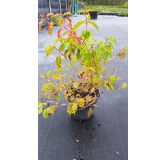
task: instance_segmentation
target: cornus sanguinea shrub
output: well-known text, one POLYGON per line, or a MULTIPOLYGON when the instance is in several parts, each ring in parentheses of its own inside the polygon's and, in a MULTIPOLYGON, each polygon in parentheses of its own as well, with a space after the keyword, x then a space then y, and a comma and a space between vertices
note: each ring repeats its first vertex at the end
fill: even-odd
MULTIPOLYGON (((52 54, 54 50, 58 50, 59 54, 56 58, 55 63, 57 68, 53 70, 46 73, 42 74, 40 78, 44 78, 46 79, 41 89, 41 94, 39 95, 41 99, 46 98, 51 100, 45 102, 47 103, 38 102, 38 114, 42 113, 45 119, 49 116, 47 115, 53 114, 58 107, 67 105, 67 112, 71 115, 76 114, 78 108, 85 108, 90 105, 96 106, 96 104, 92 104, 99 98, 100 87, 105 87, 107 91, 114 90, 114 82, 120 79, 121 83, 119 90, 127 87, 126 83, 122 81, 123 77, 112 75, 107 74, 106 69, 107 64, 111 63, 112 61, 120 59, 124 59, 126 54, 128 51, 127 47, 120 49, 117 56, 112 56, 112 51, 114 48, 114 44, 116 44, 116 39, 112 37, 106 37, 104 42, 99 42, 95 39, 91 39, 92 33, 90 29, 88 31, 88 25, 93 25, 98 31, 98 26, 93 22, 91 22, 90 16, 88 12, 92 10, 79 10, 79 12, 83 12, 85 17, 85 21, 81 21, 77 22, 73 27, 72 24, 72 20, 68 18, 65 18, 65 15, 71 15, 71 13, 67 12, 63 14, 58 13, 54 15, 53 13, 48 13, 47 15, 41 14, 41 20, 38 26, 40 32, 42 24, 45 19, 50 21, 47 25, 47 29, 50 36, 52 36, 52 29, 55 22, 50 20, 51 17, 58 18, 59 22, 58 27, 59 25, 59 29, 57 33, 57 38, 53 40, 53 44, 45 47, 45 53, 47 57, 52 54), (72 66, 74 72, 76 76, 64 74, 64 70, 69 71, 69 66, 72 66), (85 24, 86 28, 82 30, 82 35, 78 35, 76 31, 81 24, 85 24), (60 104, 61 99, 60 94, 62 93, 66 100, 69 100, 68 103, 60 104), (62 65, 61 62, 63 56, 67 62, 67 66, 62 65), (52 106, 48 106, 48 102, 52 102, 54 104, 52 106), (61 43, 60 47, 56 47, 57 42, 61 43), (78 64, 79 68, 75 66, 78 64)), ((88 112, 88 116, 94 111, 90 108, 88 112)), ((112 69, 116 72, 117 68, 116 67, 112 69)))

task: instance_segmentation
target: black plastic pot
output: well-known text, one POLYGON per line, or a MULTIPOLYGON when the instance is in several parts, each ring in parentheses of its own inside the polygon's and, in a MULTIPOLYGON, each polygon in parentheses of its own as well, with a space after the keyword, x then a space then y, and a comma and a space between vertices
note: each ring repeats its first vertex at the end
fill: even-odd
POLYGON ((98 11, 90 11, 89 13, 91 17, 91 19, 97 19, 98 11))
POLYGON ((93 115, 95 106, 92 105, 95 104, 96 104, 100 96, 100 92, 98 98, 95 102, 94 102, 85 108, 83 107, 79 107, 76 112, 74 116, 74 114, 71 115, 71 117, 77 120, 85 120, 90 119, 93 115), (88 112, 91 107, 93 111, 91 115, 88 117, 88 112))
POLYGON ((97 19, 98 13, 98 11, 95 11, 94 17, 96 18, 94 19, 97 19))

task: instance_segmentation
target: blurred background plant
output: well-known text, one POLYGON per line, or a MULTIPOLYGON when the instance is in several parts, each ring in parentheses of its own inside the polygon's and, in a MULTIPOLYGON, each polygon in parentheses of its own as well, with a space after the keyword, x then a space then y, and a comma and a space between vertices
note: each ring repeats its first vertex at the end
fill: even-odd
POLYGON ((50 17, 50 20, 56 23, 55 25, 54 23, 53 26, 57 26, 56 24, 58 24, 59 26, 59 19, 58 18, 50 17))

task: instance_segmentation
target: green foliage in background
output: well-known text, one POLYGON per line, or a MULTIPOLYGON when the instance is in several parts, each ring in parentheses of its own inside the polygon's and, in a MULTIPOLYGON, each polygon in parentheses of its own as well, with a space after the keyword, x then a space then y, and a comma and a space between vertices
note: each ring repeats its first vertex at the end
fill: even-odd
POLYGON ((87 5, 102 5, 117 6, 122 6, 127 2, 129 1, 127 0, 82 0, 82 2, 83 2, 87 5))
POLYGON ((50 20, 56 23, 55 25, 54 23, 53 26, 58 26, 56 24, 60 24, 59 23, 59 20, 57 18, 51 17, 50 16, 50 20))

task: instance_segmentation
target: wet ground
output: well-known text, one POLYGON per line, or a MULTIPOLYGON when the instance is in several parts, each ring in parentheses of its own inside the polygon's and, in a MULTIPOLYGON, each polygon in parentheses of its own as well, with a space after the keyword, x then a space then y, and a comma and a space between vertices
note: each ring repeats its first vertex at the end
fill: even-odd
MULTIPOLYGON (((69 117, 67 111, 67 107, 65 106, 57 109, 54 114, 50 116, 45 120, 41 114, 38 118, 38 156, 40 160, 74 160, 72 159, 81 160, 128 160, 128 89, 118 90, 120 82, 116 82, 114 86, 114 91, 106 92, 105 88, 101 88, 101 92, 100 97, 97 103, 97 107, 94 111, 94 116, 90 120, 84 121, 77 121, 69 117), (80 140, 77 143, 76 140, 80 140)), ((87 28, 92 30, 92 37, 99 41, 103 41, 105 37, 112 37, 116 38, 117 43, 113 52, 113 55, 117 55, 117 50, 128 45, 128 17, 106 16, 98 16, 98 19, 93 20, 99 27, 99 32, 91 25, 87 28)), ((57 26, 53 28, 53 37, 50 37, 45 27, 42 28, 38 35, 38 78, 43 73, 56 68, 55 63, 55 58, 60 54, 54 50, 49 57, 45 56, 44 52, 46 45, 52 45, 52 41, 56 38, 58 27, 57 26)), ((112 74, 114 66, 118 68, 117 74, 126 75, 128 70, 128 54, 124 60, 117 60, 107 65, 107 73, 112 74)), ((83 14, 76 17, 71 17, 72 21, 72 24, 84 19, 83 14)), ((81 30, 85 28, 84 24, 79 27, 78 33, 81 34, 81 30)), ((128 84, 128 75, 122 80, 128 84)), ((63 103, 67 102, 61 95, 61 102, 63 103)), ((41 87, 41 79, 39 78, 39 90, 41 87)), ((67 64, 67 62, 63 59, 62 64, 67 64)), ((66 73, 71 74, 74 75, 72 71, 66 73)))

